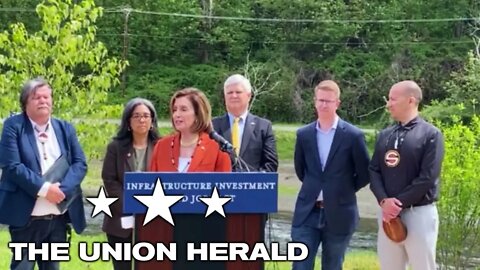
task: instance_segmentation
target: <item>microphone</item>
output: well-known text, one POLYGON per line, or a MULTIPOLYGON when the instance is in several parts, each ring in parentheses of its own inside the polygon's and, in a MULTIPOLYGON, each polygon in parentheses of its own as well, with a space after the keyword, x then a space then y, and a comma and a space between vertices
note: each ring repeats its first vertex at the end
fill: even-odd
POLYGON ((213 130, 209 133, 209 137, 215 141, 219 144, 221 150, 228 153, 234 153, 234 148, 232 144, 214 130, 213 130))

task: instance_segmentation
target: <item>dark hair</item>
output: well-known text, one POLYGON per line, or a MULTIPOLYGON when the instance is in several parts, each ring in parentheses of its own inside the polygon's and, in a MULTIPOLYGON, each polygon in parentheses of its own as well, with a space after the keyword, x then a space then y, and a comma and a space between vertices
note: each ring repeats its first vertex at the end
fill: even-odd
POLYGON ((53 90, 46 80, 40 77, 38 77, 33 79, 26 81, 22 87, 20 97, 19 99, 22 111, 23 112, 25 112, 28 101, 28 98, 37 91, 37 89, 44 86, 48 86, 51 91, 51 95, 53 99, 53 90))
POLYGON ((148 134, 149 140, 154 141, 159 140, 160 136, 158 132, 157 115, 156 111, 153 105, 149 100, 141 98, 133 98, 127 102, 124 108, 119 129, 114 139, 120 140, 123 139, 132 139, 132 133, 130 129, 130 119, 132 116, 133 112, 137 106, 142 105, 146 106, 149 110, 151 115, 152 122, 151 127, 148 134))
POLYGON ((175 128, 173 117, 173 107, 175 102, 177 98, 186 97, 189 99, 192 104, 196 118, 191 131, 194 132, 205 132, 209 133, 212 129, 211 122, 211 107, 209 102, 207 98, 203 92, 198 89, 189 87, 175 92, 170 101, 170 110, 172 126, 175 128))

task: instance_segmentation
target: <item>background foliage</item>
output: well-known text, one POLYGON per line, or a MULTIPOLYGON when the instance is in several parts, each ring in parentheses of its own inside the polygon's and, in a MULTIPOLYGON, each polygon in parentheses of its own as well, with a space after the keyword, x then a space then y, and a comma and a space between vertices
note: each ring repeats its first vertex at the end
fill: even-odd
MULTIPOLYGON (((314 116, 310 99, 314 85, 323 79, 332 78, 340 83, 342 90, 341 116, 355 123, 362 122, 376 123, 383 110, 374 111, 384 105, 383 98, 392 84, 400 79, 413 79, 419 82, 425 93, 425 105, 434 100, 457 100, 459 91, 447 82, 452 79, 458 83, 474 60, 468 52, 474 48, 472 37, 479 24, 475 19, 416 21, 420 19, 473 18, 480 16, 480 2, 474 0, 394 1, 373 0, 295 1, 281 0, 277 1, 261 0, 237 2, 218 0, 205 1, 169 0, 96 0, 95 4, 104 8, 103 12, 99 10, 86 17, 84 33, 96 34, 96 38, 110 50, 108 54, 127 61, 131 64, 122 75, 120 85, 112 89, 112 84, 87 86, 93 97, 119 105, 134 96, 143 96, 152 99, 163 117, 167 117, 166 104, 172 91, 188 86, 195 86, 208 93, 216 115, 223 111, 221 92, 224 79, 230 74, 243 71, 246 64, 262 65, 258 78, 274 74, 262 90, 274 89, 263 94, 256 101, 253 111, 274 121, 293 122, 306 122, 312 120, 314 116), (279 20, 240 20, 239 18, 276 18, 279 20), (216 17, 193 17, 204 15, 232 17, 237 19, 220 19, 216 17), (111 89, 108 99, 103 96, 103 89, 111 89), (175 14, 186 14, 192 16, 179 16, 175 14)), ((0 15, 0 28, 7 29, 12 22, 23 22, 26 30, 41 30, 42 21, 31 17, 37 0, 3 0, 0 15)), ((78 91, 59 83, 69 94, 77 96, 78 91)), ((11 79, 3 85, 14 85, 18 88, 19 79, 11 79)), ((92 108, 92 104, 79 99, 83 108, 92 108)), ((60 41, 57 54, 73 45, 62 46, 60 41)), ((84 58, 93 59, 82 55, 72 57, 68 51, 68 59, 84 58)), ((85 100, 92 101, 91 97, 86 95, 85 100)), ((101 59, 96 64, 105 64, 101 59)), ((31 44, 39 49, 44 47, 31 44)))
POLYGON ((445 158, 443 164, 441 190, 441 199, 438 205, 440 217, 440 230, 438 247, 440 263, 444 269, 471 269, 474 256, 478 256, 480 249, 478 245, 480 238, 480 201, 478 197, 480 193, 480 174, 477 168, 480 161, 479 137, 480 133, 480 118, 474 117, 470 124, 464 124, 456 118, 451 126, 441 126, 445 139, 445 158))
POLYGON ((105 44, 95 41, 96 28, 95 22, 102 13, 102 8, 95 7, 94 0, 85 0, 73 6, 71 0, 45 0, 35 8, 39 19, 36 32, 29 33, 25 25, 20 21, 7 23, 8 29, 0 33, 0 103, 3 107, 0 111, 0 117, 5 117, 12 111, 18 111, 18 104, 19 88, 26 80, 40 76, 48 80, 55 91, 55 106, 56 114, 68 118, 99 114, 110 111, 103 106, 108 97, 107 93, 118 81, 118 76, 124 67, 125 63, 113 57, 109 57, 105 44))
MULTIPOLYGON (((42 76, 50 81, 55 91, 55 115, 75 121, 80 140, 90 159, 101 160, 107 144, 118 126, 105 118, 119 119, 122 104, 131 97, 140 96, 153 100, 161 117, 168 118, 168 104, 171 94, 179 88, 193 86, 205 91, 211 100, 214 116, 223 113, 222 84, 226 77, 235 72, 244 73, 253 81, 257 93, 252 111, 275 122, 307 122, 314 118, 312 99, 314 85, 325 78, 339 81, 342 91, 341 116, 350 121, 381 128, 389 121, 383 108, 385 96, 393 83, 407 78, 418 82, 424 91, 425 117, 442 121, 446 142, 446 154, 443 171, 442 198, 439 204, 441 223, 439 247, 439 259, 444 266, 467 267, 473 255, 479 254, 478 248, 480 205, 477 195, 480 191, 478 170, 480 122, 476 117, 480 95, 480 68, 478 35, 480 27, 480 2, 476 0, 436 0, 428 1, 406 0, 338 0, 326 1, 254 0, 250 1, 202 0, 43 0, 39 6, 37 0, 2 0, 0 13, 0 119, 17 110, 20 85, 28 78, 42 76), (453 113, 460 117, 451 119, 453 113), (248 20, 243 18, 265 18, 248 20)), ((277 132, 280 157, 291 160, 294 134, 277 132)), ((367 138, 373 142, 371 133, 367 138)))

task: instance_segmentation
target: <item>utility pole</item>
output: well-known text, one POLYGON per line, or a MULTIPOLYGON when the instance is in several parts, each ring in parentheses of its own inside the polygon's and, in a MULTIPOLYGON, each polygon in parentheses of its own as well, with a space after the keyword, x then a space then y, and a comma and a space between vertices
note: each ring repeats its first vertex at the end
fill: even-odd
MULTIPOLYGON (((124 23, 123 44, 123 51, 122 60, 125 61, 127 60, 128 50, 129 45, 128 26, 128 22, 129 16, 132 10, 130 7, 127 7, 123 9, 124 19, 124 23)), ((122 88, 122 96, 125 96, 126 87, 127 71, 126 73, 127 68, 126 66, 122 73, 121 90, 122 88)))
MULTIPOLYGON (((214 6, 213 8, 214 3, 213 0, 201 0, 200 5, 201 3, 202 9, 202 15, 207 16, 209 17, 205 18, 202 23, 202 31, 204 32, 204 36, 206 36, 206 33, 210 33, 212 28, 212 18, 213 12, 214 6)), ((208 45, 208 41, 203 41, 202 44, 202 52, 201 59, 202 63, 207 63, 209 59, 209 50, 210 46, 208 45)))

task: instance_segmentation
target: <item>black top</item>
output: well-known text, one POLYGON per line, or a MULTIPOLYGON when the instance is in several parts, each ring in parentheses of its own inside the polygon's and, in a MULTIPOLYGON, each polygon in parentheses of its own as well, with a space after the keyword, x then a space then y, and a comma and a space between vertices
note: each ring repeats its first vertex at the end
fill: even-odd
POLYGON ((429 204, 437 200, 438 196, 438 189, 441 166, 444 154, 444 141, 443 136, 439 129, 419 117, 416 117, 404 126, 399 124, 383 130, 379 135, 376 144, 374 153, 369 167, 371 180, 370 187, 379 202, 385 198, 394 197, 401 201, 404 208, 429 204))

